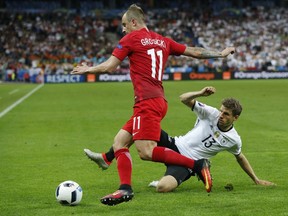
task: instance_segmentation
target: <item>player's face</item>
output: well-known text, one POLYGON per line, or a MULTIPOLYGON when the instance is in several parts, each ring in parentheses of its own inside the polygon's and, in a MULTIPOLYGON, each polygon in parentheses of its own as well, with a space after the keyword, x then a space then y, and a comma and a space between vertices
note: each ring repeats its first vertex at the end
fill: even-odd
POLYGON ((126 14, 127 13, 125 13, 122 18, 122 32, 124 35, 129 33, 133 31, 133 24, 131 20, 130 23, 127 19, 126 14))
POLYGON ((218 126, 221 130, 226 131, 230 129, 231 128, 234 121, 237 120, 238 117, 233 115, 232 110, 228 109, 222 105, 220 109, 221 114, 218 120, 218 126))

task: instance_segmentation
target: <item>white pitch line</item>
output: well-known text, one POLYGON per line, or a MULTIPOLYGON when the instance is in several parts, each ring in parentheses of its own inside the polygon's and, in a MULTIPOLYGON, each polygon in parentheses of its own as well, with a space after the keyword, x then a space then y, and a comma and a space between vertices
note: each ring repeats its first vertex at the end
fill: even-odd
POLYGON ((10 92, 9 91, 9 95, 11 95, 19 91, 19 89, 15 89, 10 92))
POLYGON ((41 84, 39 85, 35 88, 29 92, 29 93, 24 96, 8 107, 4 110, 5 111, 0 112, 0 118, 2 117, 10 111, 15 107, 21 103, 30 96, 42 87, 45 84, 41 84))

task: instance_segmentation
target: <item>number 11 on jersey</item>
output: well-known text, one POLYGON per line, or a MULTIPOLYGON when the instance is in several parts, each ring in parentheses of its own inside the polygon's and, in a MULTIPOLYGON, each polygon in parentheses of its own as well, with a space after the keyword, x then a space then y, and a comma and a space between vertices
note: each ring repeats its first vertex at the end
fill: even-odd
POLYGON ((163 62, 163 55, 162 50, 158 50, 156 53, 154 48, 152 49, 147 50, 147 54, 151 56, 151 68, 152 66, 151 70, 152 72, 151 76, 154 78, 156 78, 156 73, 157 59, 159 62, 158 76, 157 78, 160 82, 162 80, 162 76, 163 62))

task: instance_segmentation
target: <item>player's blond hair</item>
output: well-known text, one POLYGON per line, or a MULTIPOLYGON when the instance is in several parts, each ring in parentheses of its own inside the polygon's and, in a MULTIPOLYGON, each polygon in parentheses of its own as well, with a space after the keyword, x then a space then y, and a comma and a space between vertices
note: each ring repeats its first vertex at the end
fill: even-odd
POLYGON ((133 19, 137 20, 140 24, 144 24, 145 22, 145 15, 141 7, 137 6, 136 4, 132 4, 128 9, 126 12, 126 16, 128 21, 130 22, 133 19))

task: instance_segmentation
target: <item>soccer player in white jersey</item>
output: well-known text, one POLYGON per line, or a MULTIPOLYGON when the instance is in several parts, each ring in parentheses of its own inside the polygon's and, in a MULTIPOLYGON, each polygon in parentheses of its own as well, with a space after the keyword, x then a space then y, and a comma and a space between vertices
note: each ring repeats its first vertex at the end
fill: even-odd
MULTIPOLYGON (((178 152, 187 157, 197 160, 204 158, 208 159, 214 156, 221 151, 227 151, 233 154, 236 158, 240 166, 257 185, 264 185, 271 186, 275 183, 259 179, 254 172, 249 162, 242 152, 241 150, 242 144, 241 139, 234 126, 234 122, 238 119, 242 111, 242 107, 238 100, 231 98, 222 99, 222 104, 219 110, 213 107, 206 105, 195 100, 197 97, 208 96, 215 93, 216 89, 213 87, 206 87, 199 91, 183 93, 180 97, 181 101, 191 109, 197 116, 196 122, 193 128, 183 136, 170 137, 165 131, 161 130, 161 138, 157 145, 160 146, 164 146, 178 152)), ((154 186, 158 192, 168 192, 173 190, 179 186, 184 181, 185 181, 195 174, 193 170, 185 167, 165 164, 167 168, 165 175, 158 181, 154 181, 150 183, 150 186, 154 186)), ((85 152, 88 157, 94 161, 103 169, 107 169, 113 158, 113 150, 111 150, 105 154, 95 153, 85 148, 85 152)))

